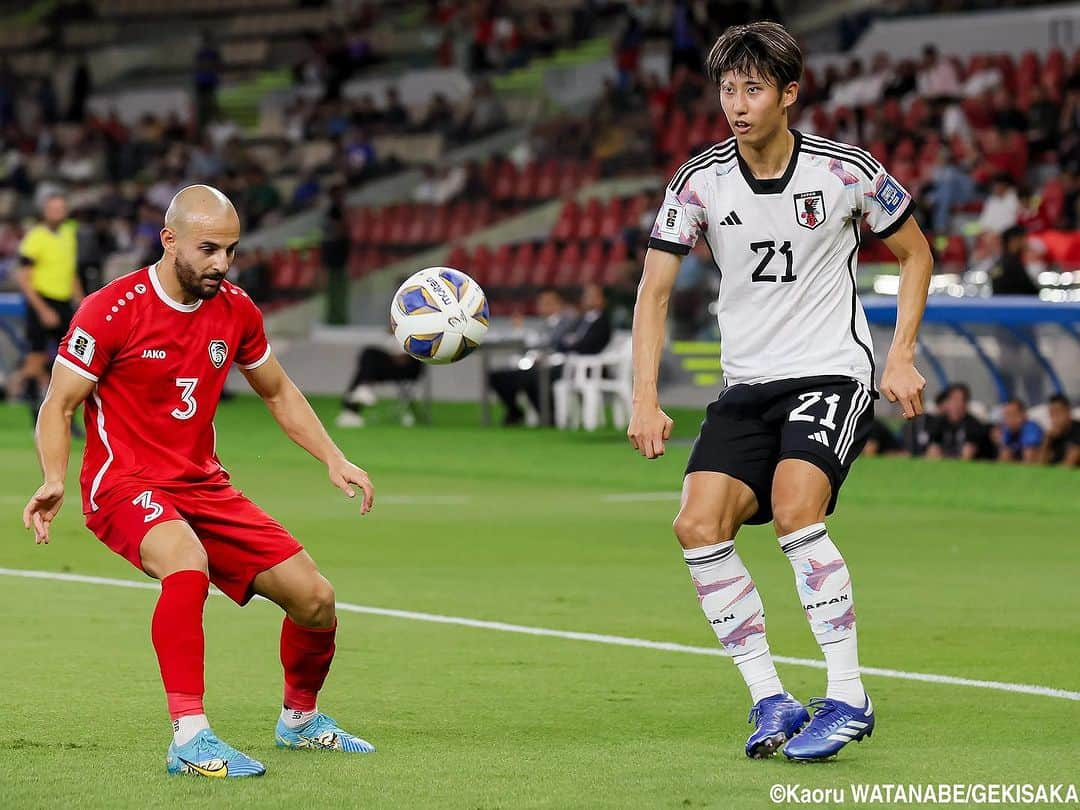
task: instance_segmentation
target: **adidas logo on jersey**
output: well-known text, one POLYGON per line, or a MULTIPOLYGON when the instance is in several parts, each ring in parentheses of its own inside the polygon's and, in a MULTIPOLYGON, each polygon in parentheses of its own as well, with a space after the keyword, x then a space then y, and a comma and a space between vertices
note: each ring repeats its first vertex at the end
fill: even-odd
POLYGON ((719 223, 722 225, 739 225, 743 224, 737 213, 733 210, 719 223))
POLYGON ((166 351, 161 349, 144 349, 141 356, 142 359, 166 359, 166 351))
POLYGON ((816 441, 828 447, 830 444, 826 431, 822 430, 809 435, 809 439, 816 441))

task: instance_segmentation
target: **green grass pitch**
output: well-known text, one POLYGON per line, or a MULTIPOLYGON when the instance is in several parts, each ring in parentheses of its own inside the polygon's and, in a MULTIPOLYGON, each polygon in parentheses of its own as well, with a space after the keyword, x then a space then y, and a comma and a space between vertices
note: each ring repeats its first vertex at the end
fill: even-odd
MULTIPOLYGON (((747 760, 742 753, 749 699, 734 667, 725 658, 524 635, 390 617, 341 613, 336 660, 320 706, 380 748, 369 757, 277 751, 271 737, 280 698, 277 608, 261 602, 240 610, 220 596, 206 608, 208 711, 219 735, 268 765, 263 780, 213 783, 163 773, 169 726, 148 632, 154 591, 0 576, 0 807, 140 807, 605 808, 768 807, 771 784, 842 788, 852 783, 1078 782, 1080 701, 867 675, 880 721, 875 736, 822 766, 747 760)), ((295 533, 319 562, 342 602, 714 648, 670 528, 676 500, 609 501, 606 494, 676 492, 699 414, 677 413, 678 443, 654 463, 636 456, 620 435, 480 429, 473 408, 441 407, 434 427, 398 428, 388 418, 366 430, 334 433, 350 457, 372 474, 378 493, 375 511, 366 517, 326 481, 322 468, 283 436, 257 400, 242 398, 222 406, 217 419, 220 452, 236 483, 295 533)), ((1080 477, 1062 470, 864 458, 855 466, 830 527, 854 574, 863 665, 1080 691, 1080 477)), ((36 547, 21 526, 21 508, 39 480, 24 409, 0 408, 1 566, 147 581, 84 530, 72 460, 69 496, 48 547, 36 547)), ((742 530, 739 546, 766 602, 771 647, 780 656, 820 658, 795 596, 790 568, 767 527, 742 530)), ((804 700, 824 690, 823 670, 781 664, 786 687, 804 700)), ((334 414, 330 399, 315 402, 325 420, 334 414)))

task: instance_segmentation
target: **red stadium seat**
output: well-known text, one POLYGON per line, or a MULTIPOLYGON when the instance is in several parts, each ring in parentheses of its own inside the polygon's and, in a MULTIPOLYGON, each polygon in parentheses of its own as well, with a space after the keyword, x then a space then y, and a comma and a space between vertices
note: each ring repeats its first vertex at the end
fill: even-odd
POLYGON ((671 155, 682 149, 685 142, 688 128, 688 122, 685 113, 681 110, 676 110, 664 121, 664 127, 661 131, 657 150, 663 155, 671 155))
POLYGON ((523 242, 518 245, 513 253, 501 286, 512 289, 522 289, 530 283, 530 278, 535 269, 536 261, 536 248, 532 242, 523 242))
POLYGON ((603 239, 610 240, 619 234, 627 224, 625 219, 624 202, 620 197, 612 197, 604 208, 599 224, 598 235, 603 239))
POLYGON ((496 249, 487 274, 482 278, 474 276, 477 282, 486 289, 495 289, 504 287, 512 265, 513 246, 508 243, 503 243, 496 249))
POLYGON ((611 286, 617 282, 628 257, 628 251, 626 241, 617 238, 612 244, 607 256, 601 276, 595 281, 605 286, 611 286))
POLYGON ((563 169, 557 160, 549 159, 541 164, 535 191, 535 199, 544 200, 551 199, 557 195, 560 182, 560 176, 563 169))
POLYGON ((454 240, 463 238, 470 234, 470 225, 471 209, 468 203, 464 202, 459 202, 452 206, 449 218, 447 235, 449 239, 454 240))
POLYGON ((534 161, 526 165, 518 174, 516 178, 513 193, 513 199, 522 202, 536 199, 541 169, 540 165, 534 161))
POLYGON ((722 112, 715 114, 712 118, 708 140, 713 143, 719 143, 729 138, 733 134, 725 114, 722 112))
POLYGON ((580 283, 580 273, 582 259, 581 250, 577 242, 570 242, 559 253, 554 267, 551 282, 560 287, 570 287, 580 283))
POLYGON ((600 200, 596 198, 591 198, 587 202, 583 211, 577 234, 579 239, 590 240, 599 236, 603 211, 600 200))
POLYGON ((517 169, 510 161, 506 161, 501 164, 493 187, 491 196, 498 201, 508 201, 512 199, 516 188, 517 169))
POLYGON ((604 242, 594 241, 588 244, 576 277, 571 279, 571 284, 598 283, 602 276, 605 268, 607 250, 604 242))
POLYGON ((368 232, 367 243, 373 245, 381 245, 387 243, 387 236, 391 220, 391 212, 388 207, 383 207, 372 212, 371 228, 368 232))
POLYGON ((564 203, 557 220, 552 230, 552 238, 559 241, 569 241, 577 238, 580 221, 582 214, 580 205, 575 200, 569 200, 564 203))
POLYGON ((461 269, 468 274, 479 281, 480 278, 487 278, 490 274, 493 261, 493 256, 491 250, 485 245, 482 244, 475 247, 470 256, 468 262, 467 267, 461 269))
POLYGON ((445 242, 449 239, 450 209, 449 204, 443 203, 435 208, 432 217, 432 221, 428 233, 428 237, 431 244, 439 244, 445 242))
POLYGON ((559 268, 560 253, 555 243, 546 241, 536 254, 534 264, 525 280, 531 288, 540 288, 552 285, 559 268))
POLYGON ((707 115, 703 113, 699 113, 695 117, 687 130, 683 140, 683 145, 691 149, 707 144, 709 141, 711 129, 711 124, 707 115))
POLYGON ((446 266, 464 271, 472 274, 467 268, 470 263, 468 249, 459 244, 453 245, 444 261, 446 266))
POLYGON ((947 237, 946 243, 940 254, 936 269, 940 272, 960 273, 966 269, 967 259, 967 248, 964 238, 959 235, 952 235, 947 237))

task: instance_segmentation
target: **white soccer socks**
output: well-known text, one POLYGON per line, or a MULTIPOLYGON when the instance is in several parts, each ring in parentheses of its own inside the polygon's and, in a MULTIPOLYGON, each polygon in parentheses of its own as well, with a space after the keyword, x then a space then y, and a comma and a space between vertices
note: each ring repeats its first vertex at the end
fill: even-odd
POLYGON ((860 678, 853 597, 850 577, 845 561, 829 536, 824 523, 816 523, 778 538, 779 545, 789 559, 795 572, 796 589, 812 629, 826 660, 828 681, 826 697, 858 707, 863 706, 865 692, 860 678))
POLYGON ((784 691, 776 671, 766 639, 763 604, 749 573, 735 549, 733 541, 725 541, 708 546, 684 550, 684 558, 691 574, 702 609, 724 650, 733 660, 748 685, 753 703, 784 691))

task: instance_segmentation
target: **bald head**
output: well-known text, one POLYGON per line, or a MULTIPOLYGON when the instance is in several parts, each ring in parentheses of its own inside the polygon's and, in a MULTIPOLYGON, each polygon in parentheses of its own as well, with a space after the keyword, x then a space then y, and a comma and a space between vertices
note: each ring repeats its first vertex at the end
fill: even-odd
POLYGON ((219 190, 210 186, 198 184, 185 187, 174 196, 165 215, 165 227, 179 233, 187 231, 191 225, 216 228, 227 227, 234 224, 239 230, 239 219, 234 207, 227 197, 219 190))
POLYGON ((226 196, 215 188, 204 185, 192 185, 183 189, 175 195, 166 213, 164 227, 161 232, 161 240, 165 253, 163 259, 166 269, 174 271, 177 282, 186 301, 211 298, 216 294, 233 261, 240 234, 240 222, 236 210, 226 196))

